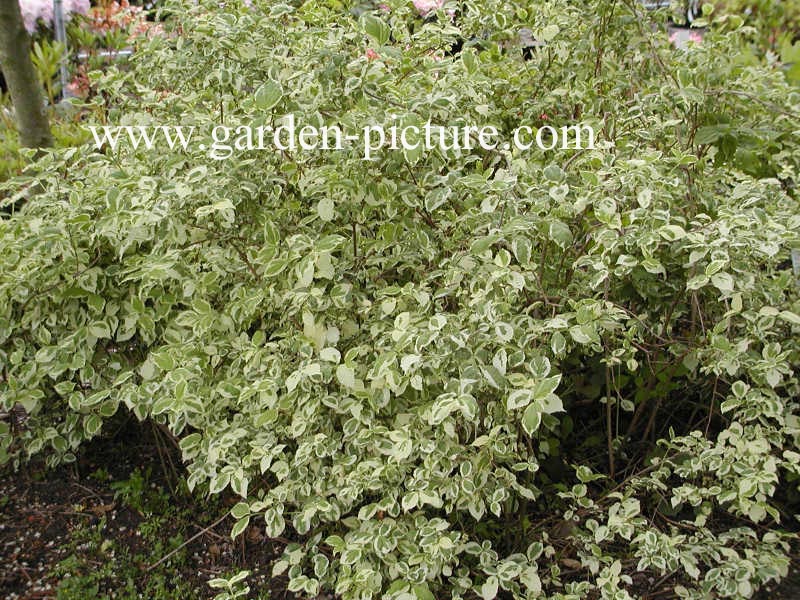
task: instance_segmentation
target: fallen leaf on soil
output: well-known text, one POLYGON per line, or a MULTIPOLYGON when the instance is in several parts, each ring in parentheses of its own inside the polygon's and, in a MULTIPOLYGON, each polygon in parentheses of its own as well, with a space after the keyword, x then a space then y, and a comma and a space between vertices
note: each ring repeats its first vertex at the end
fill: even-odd
POLYGON ((103 504, 95 506, 89 508, 89 511, 98 517, 101 517, 115 508, 116 504, 112 502, 113 503, 107 504, 103 504))

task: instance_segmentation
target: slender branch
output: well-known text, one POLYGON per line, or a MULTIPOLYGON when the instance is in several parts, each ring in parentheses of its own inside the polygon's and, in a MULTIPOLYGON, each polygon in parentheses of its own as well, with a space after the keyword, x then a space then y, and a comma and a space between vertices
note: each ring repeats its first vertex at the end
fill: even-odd
POLYGON ((712 89, 706 90, 706 94, 712 96, 723 94, 733 95, 743 97, 756 102, 770 109, 771 110, 794 119, 800 119, 800 113, 795 113, 785 110, 780 106, 750 93, 738 90, 734 90, 722 88, 716 88, 712 89))
POLYGON ((216 521, 207 527, 203 529, 170 552, 154 563, 148 566, 145 570, 150 571, 168 559, 173 556, 192 542, 214 528, 228 518, 229 514, 226 513, 216 521))

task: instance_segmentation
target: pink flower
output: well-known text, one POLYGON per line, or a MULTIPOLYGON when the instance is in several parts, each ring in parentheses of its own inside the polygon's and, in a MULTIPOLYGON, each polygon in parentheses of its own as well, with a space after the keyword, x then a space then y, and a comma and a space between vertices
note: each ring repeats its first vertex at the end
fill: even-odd
MULTIPOLYGON (((29 33, 33 33, 36 29, 40 19, 44 22, 46 26, 52 26, 54 22, 53 0, 20 0, 20 7, 25 27, 29 33)), ((90 0, 63 0, 63 12, 66 20, 73 14, 84 14, 88 13, 90 6, 90 0)))
POLYGON ((371 48, 367 48, 365 55, 368 60, 371 61, 379 58, 379 56, 377 52, 376 52, 371 48))
POLYGON ((424 17, 429 13, 443 6, 446 0, 412 0, 415 7, 420 15, 424 17))
POLYGON ((85 14, 89 12, 90 6, 90 0, 65 0, 63 5, 66 13, 71 14, 85 14))
POLYGON ((698 32, 692 31, 689 35, 689 41, 693 42, 697 44, 701 44, 703 39, 702 35, 698 32))
POLYGON ((678 38, 678 33, 676 32, 672 32, 669 37, 669 41, 670 43, 675 44, 678 38))
POLYGON ((391 12, 391 8, 386 4, 384 3, 382 3, 378 5, 378 8, 382 11, 387 13, 391 12))
POLYGON ((29 33, 33 33, 37 26, 37 22, 40 18, 47 23, 52 23, 53 17, 53 5, 52 0, 20 0, 20 7, 25 27, 29 33))

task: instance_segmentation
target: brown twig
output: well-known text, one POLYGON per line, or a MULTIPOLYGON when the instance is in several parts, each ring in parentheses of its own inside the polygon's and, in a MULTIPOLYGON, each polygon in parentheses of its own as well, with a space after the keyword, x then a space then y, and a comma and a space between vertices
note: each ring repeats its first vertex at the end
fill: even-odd
POLYGON ((154 563, 146 567, 145 571, 150 571, 177 553, 189 544, 207 532, 211 530, 228 518, 230 516, 226 513, 216 521, 207 527, 203 529, 170 552, 154 563))

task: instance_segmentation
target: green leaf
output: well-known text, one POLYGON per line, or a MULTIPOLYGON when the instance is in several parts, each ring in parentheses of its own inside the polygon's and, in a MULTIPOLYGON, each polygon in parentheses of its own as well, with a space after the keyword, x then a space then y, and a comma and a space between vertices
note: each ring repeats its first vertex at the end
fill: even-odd
POLYGON ((711 277, 711 283, 721 291, 725 293, 729 293, 733 291, 734 287, 734 279, 729 273, 725 272, 721 272, 716 274, 711 277))
POLYGON ((185 452, 193 448, 198 445, 202 439, 202 435, 198 432, 194 432, 181 439, 179 443, 179 446, 182 451, 185 452))
POLYGON ((329 347, 325 347, 320 352, 320 359, 327 362, 339 363, 341 359, 341 355, 339 351, 335 348, 329 347))
POLYGON ((572 233, 569 227, 560 220, 550 221, 549 228, 549 236, 560 248, 564 249, 571 245, 573 241, 572 233))
POLYGON ((719 140, 722 136, 727 134, 730 129, 726 124, 725 126, 705 126, 699 127, 695 135, 695 143, 704 145, 711 144, 719 140))
POLYGON ((546 378, 536 382, 533 392, 533 398, 537 400, 541 400, 553 393, 558 386, 561 380, 561 373, 553 376, 546 378))
POLYGON ((272 507, 267 510, 264 517, 266 525, 265 530, 266 536, 270 538, 277 538, 282 534, 285 528, 285 521, 282 515, 276 508, 272 507))
POLYGON ((175 364, 174 359, 168 351, 161 351, 153 355, 153 360, 158 367, 163 371, 170 371, 174 368, 175 364))
POLYGON ((255 104, 257 108, 264 111, 268 111, 275 107, 280 101, 283 95, 283 90, 280 84, 273 80, 269 80, 257 88, 255 95, 255 104))
POLYGON ((662 264, 657 260, 653 258, 646 258, 640 263, 643 268, 648 272, 652 274, 667 274, 662 264))
POLYGON ((346 388, 350 388, 351 389, 355 387, 356 380, 355 379, 355 373, 353 369, 346 365, 342 364, 337 367, 336 372, 336 377, 340 384, 346 388))
POLYGON ((332 535, 325 539, 325 543, 332 548, 335 552, 339 553, 343 550, 345 546, 345 542, 341 537, 336 535, 332 535))
POLYGON ((288 265, 288 261, 284 259, 273 259, 266 264, 263 275, 268 278, 275 277, 281 273, 286 269, 288 265))
POLYGON ((478 69, 478 65, 475 50, 472 48, 467 48, 461 51, 461 60, 466 70, 469 75, 473 75, 478 69))
POLYGON ((686 285, 686 289, 691 291, 695 290, 700 289, 709 283, 710 280, 708 276, 704 274, 696 275, 692 277, 687 281, 686 285))
POLYGON ((706 266, 705 270, 705 274, 709 277, 713 276, 724 268, 728 264, 728 260, 713 260, 706 266))
POLYGON ((230 479, 230 473, 224 472, 220 472, 212 478, 210 483, 209 488, 210 493, 214 494, 218 493, 228 486, 230 479))
POLYGON ((435 596, 434 596, 425 582, 421 584, 417 584, 412 587, 413 592, 415 597, 419 600, 436 600, 435 596))
POLYGON ((578 325, 570 327, 569 332, 574 341, 580 344, 589 344, 594 340, 597 334, 592 325, 588 324, 578 325))
POLYGON ((681 227, 677 225, 665 225, 658 230, 660 235, 665 239, 669 241, 676 241, 681 239, 686 236, 686 231, 681 227))
POLYGON ((541 580, 539 576, 536 566, 530 566, 524 569, 519 578, 520 581, 534 597, 538 596, 542 590, 541 580))
POLYGON ((335 215, 335 211, 334 202, 330 199, 326 198, 319 201, 317 207, 317 211, 320 218, 324 221, 330 221, 334 219, 335 215))
POLYGON ((231 510, 231 515, 236 519, 241 519, 250 514, 250 508, 248 503, 244 502, 238 502, 231 510))
POLYGON ((499 587, 499 582, 497 576, 490 576, 482 585, 480 589, 480 595, 483 600, 493 600, 497 595, 499 587))
POLYGON ((537 431, 541 423, 542 409, 536 404, 529 404, 523 415, 522 425, 527 434, 531 435, 537 431))
POLYGON ((557 412, 563 412, 564 410, 563 404, 561 398, 555 394, 549 394, 540 401, 543 413, 551 414, 557 412))
POLYGON ((551 337, 551 349, 555 356, 559 356, 565 351, 566 347, 566 341, 563 335, 559 332, 554 332, 551 337))
POLYGON ((277 246, 279 243, 281 238, 280 233, 278 228, 272 220, 266 220, 264 224, 264 234, 265 242, 271 246, 277 246))
POLYGON ((111 338, 111 332, 109 327, 107 323, 102 321, 96 321, 89 326, 89 333, 95 337, 99 339, 106 339, 111 338))
POLYGON ((361 559, 362 553, 361 548, 347 548, 342 554, 340 559, 343 565, 351 565, 357 562, 361 559))
POLYGON ((522 266, 529 266, 531 255, 531 243, 526 237, 517 237, 512 242, 512 250, 517 261, 522 266))
POLYGON ((99 432, 102 426, 102 420, 96 415, 92 414, 87 416, 84 422, 84 429, 88 437, 89 436, 93 436, 99 432))
POLYGON ((528 405, 534 397, 534 392, 529 389, 517 389, 512 391, 507 398, 506 404, 507 410, 512 411, 528 405))
POLYGON ((166 395, 160 397, 156 399, 152 406, 151 411, 153 415, 159 415, 165 413, 171 409, 175 407, 175 399, 171 396, 166 395))
POLYGON ((789 323, 796 325, 800 325, 800 315, 790 311, 784 310, 779 313, 779 317, 783 320, 789 323))
POLYGON ((544 27, 539 34, 538 38, 542 41, 549 42, 553 40, 560 31, 559 25, 553 24, 549 24, 544 27))
POLYGON ((363 24, 365 32, 380 46, 384 45, 388 42, 390 35, 390 30, 388 25, 381 19, 368 13, 363 15, 363 24))
POLYGON ((249 515, 243 518, 242 518, 235 523, 231 531, 231 538, 234 539, 240 535, 247 527, 250 521, 250 517, 249 515))

